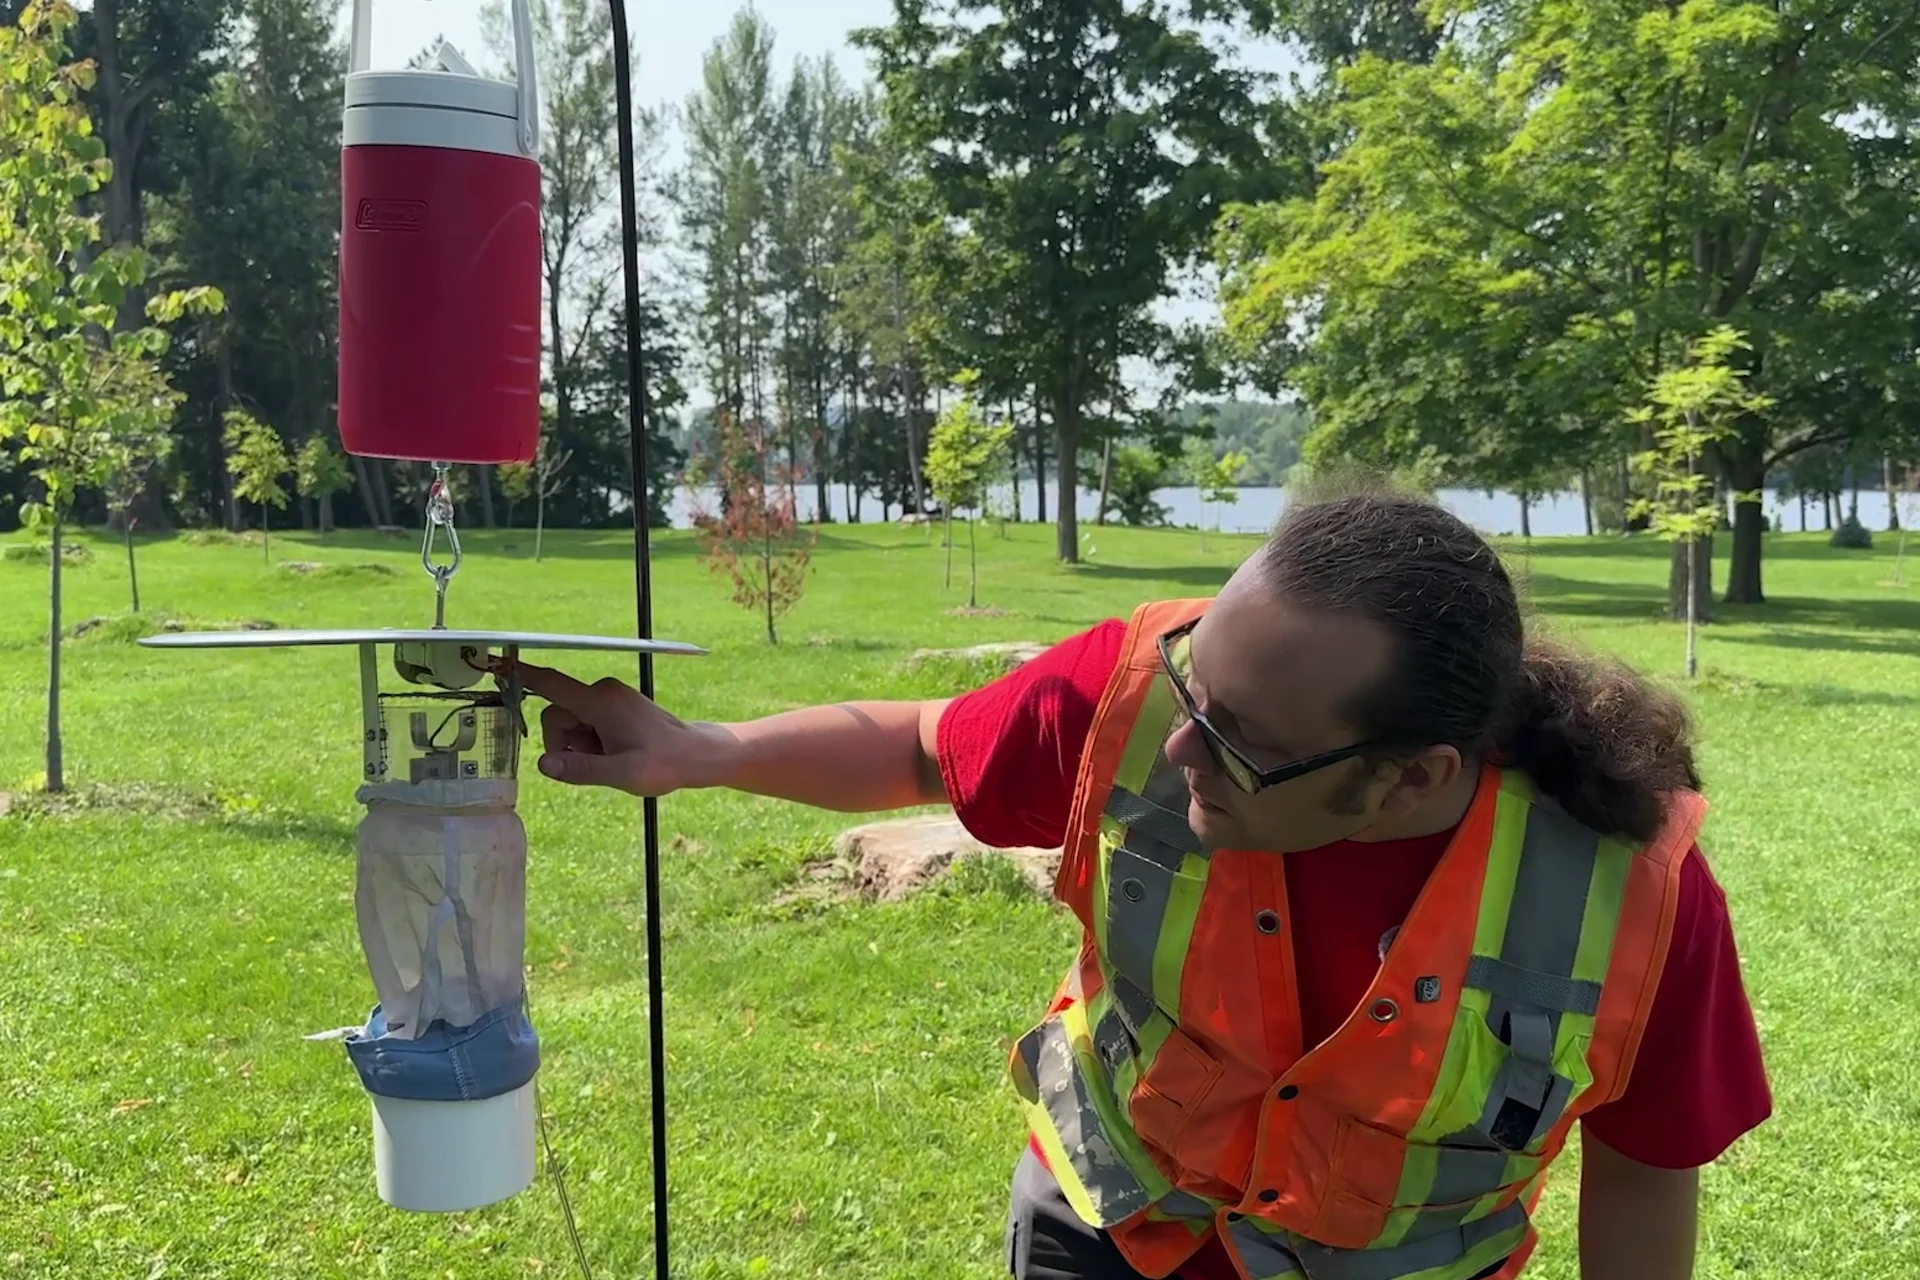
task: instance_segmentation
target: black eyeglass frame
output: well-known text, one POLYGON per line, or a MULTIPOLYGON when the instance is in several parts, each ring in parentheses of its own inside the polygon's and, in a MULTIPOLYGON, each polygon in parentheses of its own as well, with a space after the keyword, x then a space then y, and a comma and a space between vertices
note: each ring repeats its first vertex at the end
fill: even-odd
POLYGON ((1180 711, 1199 727, 1210 752, 1225 774, 1242 791, 1252 795, 1386 745, 1377 739, 1323 752, 1290 763, 1269 767, 1258 765, 1211 723, 1201 711, 1175 666, 1171 650, 1173 644, 1192 632, 1200 619, 1195 619, 1160 635, 1158 649, 1164 673, 1175 691, 1180 711))

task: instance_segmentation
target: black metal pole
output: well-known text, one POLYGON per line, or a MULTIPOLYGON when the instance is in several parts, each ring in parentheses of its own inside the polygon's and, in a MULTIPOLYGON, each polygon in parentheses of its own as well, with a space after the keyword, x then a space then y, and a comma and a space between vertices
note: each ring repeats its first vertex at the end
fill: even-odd
MULTIPOLYGON (((629 397, 628 403, 638 638, 652 638, 647 432, 649 415, 642 356, 638 210, 630 52, 625 0, 609 0, 616 91, 629 397)), ((669 1280, 666 1114, 658 800, 650 796, 643 800, 643 844, 647 930, 650 1080, 656 1280, 669 1280)), ((655 693, 651 654, 639 656, 640 691, 651 700, 655 693)))

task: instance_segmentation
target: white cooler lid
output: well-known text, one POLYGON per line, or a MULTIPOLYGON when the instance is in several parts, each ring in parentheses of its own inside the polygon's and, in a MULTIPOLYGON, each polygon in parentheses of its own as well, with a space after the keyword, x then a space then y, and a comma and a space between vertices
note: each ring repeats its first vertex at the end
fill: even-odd
POLYGON ((425 70, 355 72, 346 77, 345 107, 404 106, 434 108, 481 113, 515 119, 518 113, 518 90, 514 84, 489 78, 425 70))

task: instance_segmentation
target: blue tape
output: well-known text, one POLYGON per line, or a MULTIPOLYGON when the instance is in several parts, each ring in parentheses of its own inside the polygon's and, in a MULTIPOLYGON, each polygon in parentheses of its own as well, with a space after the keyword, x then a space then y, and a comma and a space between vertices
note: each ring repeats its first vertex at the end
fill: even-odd
POLYGON ((376 1003, 364 1029, 346 1038, 346 1050, 367 1091, 383 1096, 426 1101, 477 1100, 512 1092, 531 1080, 539 1068, 539 1040, 526 1014, 523 999, 490 1011, 468 1027, 454 1028, 436 1020, 419 1038, 405 1039, 388 1034, 383 1010, 376 1003))

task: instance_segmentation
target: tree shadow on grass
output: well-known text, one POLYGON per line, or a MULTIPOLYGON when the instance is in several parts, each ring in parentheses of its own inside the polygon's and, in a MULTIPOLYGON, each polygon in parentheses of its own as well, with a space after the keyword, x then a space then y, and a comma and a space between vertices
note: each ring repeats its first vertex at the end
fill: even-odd
POLYGON ((1072 576, 1117 581, 1135 581, 1168 583, 1201 589, 1209 594, 1223 587, 1237 565, 1208 566, 1192 565, 1141 566, 1083 562, 1075 566, 1062 566, 1072 576))
MULTIPOLYGON (((1920 600, 1859 598, 1824 599, 1801 597, 1774 597, 1760 605, 1735 605, 1713 600, 1710 624, 1739 623, 1767 629, 1764 635, 1715 634, 1715 638, 1753 645, 1903 653, 1920 652, 1920 600), (1847 636, 1836 631, 1883 632, 1883 636, 1847 636)), ((1669 621, 1666 584, 1604 582, 1536 572, 1527 575, 1528 595, 1539 611, 1549 615, 1637 621, 1669 621)))

